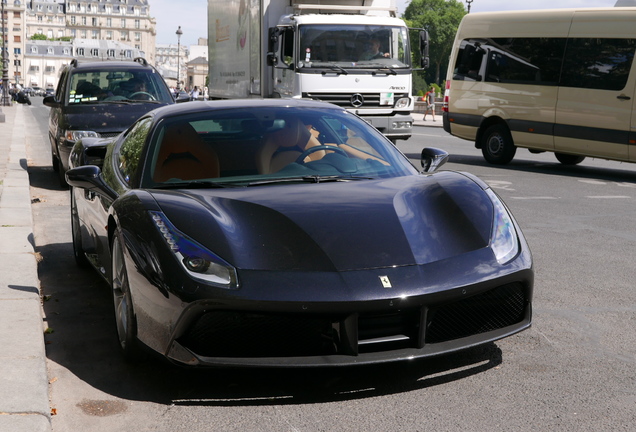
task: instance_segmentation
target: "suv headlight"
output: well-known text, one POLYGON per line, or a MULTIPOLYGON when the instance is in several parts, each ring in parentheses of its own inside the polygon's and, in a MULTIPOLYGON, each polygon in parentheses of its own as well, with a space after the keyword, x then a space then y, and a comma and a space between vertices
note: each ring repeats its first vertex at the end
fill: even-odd
POLYGON ((515 229, 514 224, 508 211, 497 195, 489 188, 486 191, 492 202, 494 207, 493 218, 493 224, 490 245, 497 260, 501 264, 505 264, 514 258, 519 253, 519 243, 517 234, 515 229))
POLYGON ((174 226, 162 212, 150 211, 150 215, 155 225, 159 231, 177 260, 185 271, 193 278, 201 281, 221 288, 232 289, 238 288, 238 280, 236 269, 221 258, 181 232, 174 226))
POLYGON ((64 136, 67 141, 74 142, 86 137, 95 137, 97 138, 101 136, 98 133, 93 131, 77 130, 68 130, 64 132, 64 136))

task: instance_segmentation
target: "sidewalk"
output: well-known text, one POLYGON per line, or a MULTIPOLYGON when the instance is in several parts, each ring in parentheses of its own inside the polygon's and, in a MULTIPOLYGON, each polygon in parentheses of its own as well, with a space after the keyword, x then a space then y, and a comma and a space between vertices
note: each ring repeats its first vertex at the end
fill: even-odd
POLYGON ((27 168, 25 120, 30 114, 24 105, 0 107, 5 117, 5 122, 0 124, 0 432, 50 432, 51 428, 46 360, 43 334, 44 330, 39 291, 39 284, 34 246, 29 179, 27 168))
POLYGON ((423 120, 423 115, 420 113, 411 113, 414 119, 413 126, 436 127, 443 127, 443 120, 442 115, 435 115, 435 121, 433 121, 432 116, 428 114, 426 120, 423 120))

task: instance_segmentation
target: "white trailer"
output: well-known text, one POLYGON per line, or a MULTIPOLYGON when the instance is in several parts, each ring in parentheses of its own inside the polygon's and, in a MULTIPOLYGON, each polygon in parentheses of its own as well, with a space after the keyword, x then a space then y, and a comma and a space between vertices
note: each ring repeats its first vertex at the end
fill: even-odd
MULTIPOLYGON (((345 107, 364 118, 393 141, 410 137, 412 130, 414 100, 412 96, 412 60, 409 30, 403 20, 396 17, 395 0, 208 0, 209 50, 209 93, 211 98, 305 98, 321 100, 345 107), (377 53, 371 51, 374 46, 378 48, 377 53)), ((418 70, 428 65, 427 33, 420 29, 419 45, 422 61, 418 70)))

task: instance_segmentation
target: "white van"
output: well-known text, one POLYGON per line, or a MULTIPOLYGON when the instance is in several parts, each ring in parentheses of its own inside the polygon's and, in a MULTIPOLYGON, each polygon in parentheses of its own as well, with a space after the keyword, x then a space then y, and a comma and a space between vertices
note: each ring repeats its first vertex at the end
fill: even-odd
POLYGON ((552 151, 563 164, 578 164, 587 156, 621 161, 636 162, 636 117, 634 110, 636 79, 634 56, 636 49, 636 8, 596 8, 482 13, 465 15, 459 27, 451 54, 443 108, 444 129, 453 135, 475 142, 475 146, 481 149, 485 159, 493 164, 506 164, 512 160, 518 147, 528 148, 532 152, 552 151))

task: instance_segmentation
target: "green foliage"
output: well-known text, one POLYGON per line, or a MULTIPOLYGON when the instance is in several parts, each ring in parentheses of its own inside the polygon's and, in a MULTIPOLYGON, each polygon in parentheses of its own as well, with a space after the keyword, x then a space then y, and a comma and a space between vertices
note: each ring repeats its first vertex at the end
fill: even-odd
MULTIPOLYGON (((458 0, 412 0, 402 16, 410 27, 425 28, 429 34, 429 51, 430 65, 425 78, 430 82, 440 83, 448 67, 448 61, 457 29, 463 17, 466 13, 463 2, 458 0)), ((415 64, 419 64, 419 56, 418 54, 415 64)), ((413 78, 415 87, 415 72, 413 78)), ((411 40, 417 41, 417 38, 411 40)))
POLYGON ((33 35, 32 35, 30 39, 33 40, 47 40, 47 36, 41 33, 37 33, 33 35))

